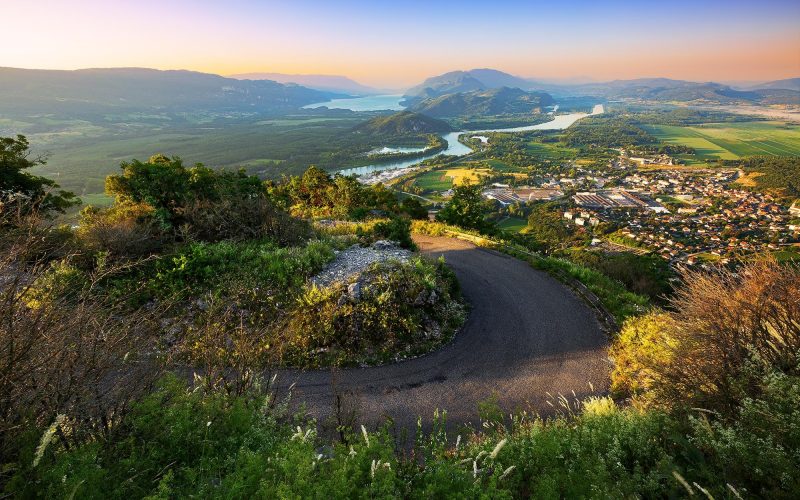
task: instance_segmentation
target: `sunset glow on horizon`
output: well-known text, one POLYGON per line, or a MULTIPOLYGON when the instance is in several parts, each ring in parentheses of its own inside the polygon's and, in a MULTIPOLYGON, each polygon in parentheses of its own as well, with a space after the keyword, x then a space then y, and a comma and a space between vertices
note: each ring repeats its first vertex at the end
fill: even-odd
POLYGON ((3 6, 5 28, 0 34, 0 66, 53 69, 136 66, 163 69, 186 69, 224 74, 255 72, 305 73, 345 75, 368 85, 403 89, 429 76, 451 70, 489 67, 532 78, 554 79, 579 78, 602 80, 647 77, 665 77, 699 81, 768 80, 800 76, 800 2, 783 0, 646 3, 629 1, 543 3, 518 1, 482 2, 470 1, 419 2, 306 1, 286 2, 234 0, 223 3, 208 0, 142 1, 59 0, 37 1, 6 0, 3 6))

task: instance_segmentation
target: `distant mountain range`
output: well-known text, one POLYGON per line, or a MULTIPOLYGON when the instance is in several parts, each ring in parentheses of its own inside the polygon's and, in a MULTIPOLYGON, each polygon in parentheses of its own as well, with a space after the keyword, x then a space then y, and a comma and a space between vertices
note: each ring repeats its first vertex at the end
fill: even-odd
POLYGON ((477 90, 462 92, 456 92, 423 99, 418 98, 410 100, 410 110, 435 117, 478 116, 490 116, 508 114, 522 114, 543 111, 544 107, 555 104, 555 101, 551 95, 543 92, 528 92, 520 89, 505 86, 486 90, 477 90))
POLYGON ((307 104, 324 101, 343 95, 311 89, 302 86, 266 80, 239 80, 212 74, 179 70, 164 71, 140 68, 87 69, 73 71, 0 68, 0 108, 3 112, 64 114, 76 118, 105 113, 142 112, 189 112, 193 111, 230 112, 278 112, 297 109, 307 104))
POLYGON ((727 85, 711 82, 694 82, 661 78, 650 78, 581 84, 553 84, 520 77, 492 69, 477 69, 466 71, 455 71, 429 78, 406 92, 406 101, 414 107, 421 102, 450 94, 471 93, 506 87, 528 90, 538 90, 561 96, 594 96, 609 99, 632 99, 663 102, 672 101, 720 104, 750 103, 755 104, 800 104, 800 78, 796 78, 763 83, 751 89, 737 90, 727 85))
POLYGON ((382 93, 377 89, 363 85, 347 77, 338 75, 304 74, 293 74, 271 73, 265 72, 263 73, 248 73, 232 75, 229 77, 244 80, 270 80, 285 84, 292 83, 319 90, 360 95, 368 95, 382 93))
POLYGON ((444 133, 452 131, 451 127, 444 121, 410 111, 403 111, 387 116, 382 116, 371 119, 355 128, 354 131, 373 135, 388 135, 409 134, 432 133, 444 133))
POLYGON ((800 91, 800 78, 790 78, 786 79, 764 82, 753 86, 748 89, 752 90, 766 89, 781 90, 789 90, 800 91))

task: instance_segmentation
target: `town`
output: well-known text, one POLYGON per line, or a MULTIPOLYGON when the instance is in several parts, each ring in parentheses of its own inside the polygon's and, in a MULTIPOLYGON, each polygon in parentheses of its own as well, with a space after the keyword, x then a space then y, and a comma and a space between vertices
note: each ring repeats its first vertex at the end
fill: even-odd
POLYGON ((737 170, 627 170, 602 177, 578 168, 579 175, 570 177, 557 174, 541 180, 538 186, 513 187, 495 183, 483 191, 483 197, 502 206, 546 200, 561 200, 564 221, 593 234, 593 244, 599 245, 608 239, 617 250, 625 249, 639 253, 643 251, 656 253, 674 265, 718 262, 724 264, 737 256, 777 250, 797 243, 800 239, 800 208, 797 203, 790 207, 781 204, 771 195, 744 189, 736 184, 743 173, 737 170), (618 229, 608 234, 594 234, 600 225, 618 229))

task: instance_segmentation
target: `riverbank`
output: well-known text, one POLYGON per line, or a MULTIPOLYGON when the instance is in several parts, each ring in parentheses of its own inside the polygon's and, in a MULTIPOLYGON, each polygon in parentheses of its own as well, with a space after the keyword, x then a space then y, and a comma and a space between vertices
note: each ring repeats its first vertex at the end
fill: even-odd
POLYGON ((385 182, 410 173, 419 168, 419 164, 426 160, 442 154, 450 156, 465 156, 475 151, 466 143, 460 140, 461 136, 467 134, 478 136, 493 133, 514 133, 538 130, 564 130, 580 119, 604 113, 604 108, 603 104, 596 104, 590 113, 583 112, 560 115, 554 115, 553 119, 547 122, 518 127, 481 130, 465 130, 449 133, 440 137, 447 142, 447 146, 441 153, 422 155, 414 159, 352 167, 341 170, 337 173, 344 175, 357 175, 360 181, 367 184, 374 184, 380 182, 385 182))

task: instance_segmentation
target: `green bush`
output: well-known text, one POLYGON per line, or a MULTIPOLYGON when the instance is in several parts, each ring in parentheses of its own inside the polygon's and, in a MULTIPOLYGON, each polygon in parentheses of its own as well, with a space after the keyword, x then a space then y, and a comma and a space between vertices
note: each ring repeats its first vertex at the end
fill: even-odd
POLYGON ((449 340, 464 318, 463 306, 458 302, 459 295, 457 281, 441 260, 435 263, 419 258, 407 263, 392 262, 376 264, 352 283, 358 292, 348 291, 345 283, 322 289, 312 286, 301 296, 286 318, 286 323, 277 329, 283 336, 282 344, 286 346, 285 360, 290 364, 306 366, 349 365, 360 363, 379 363, 425 353, 449 340))
POLYGON ((191 243, 179 248, 173 255, 166 255, 144 263, 127 276, 115 278, 106 285, 114 295, 132 296, 140 301, 152 298, 174 299, 184 297, 197 297, 209 291, 218 294, 229 290, 231 284, 239 282, 248 284, 259 289, 262 294, 284 296, 299 289, 307 278, 318 272, 328 262, 333 259, 333 248, 329 242, 319 240, 297 247, 281 247, 269 240, 243 242, 225 241, 214 243, 191 243))
POLYGON ((409 249, 416 249, 416 246, 411 237, 411 221, 403 217, 393 217, 388 221, 380 222, 374 226, 373 231, 375 236, 397 242, 401 247, 409 249))

